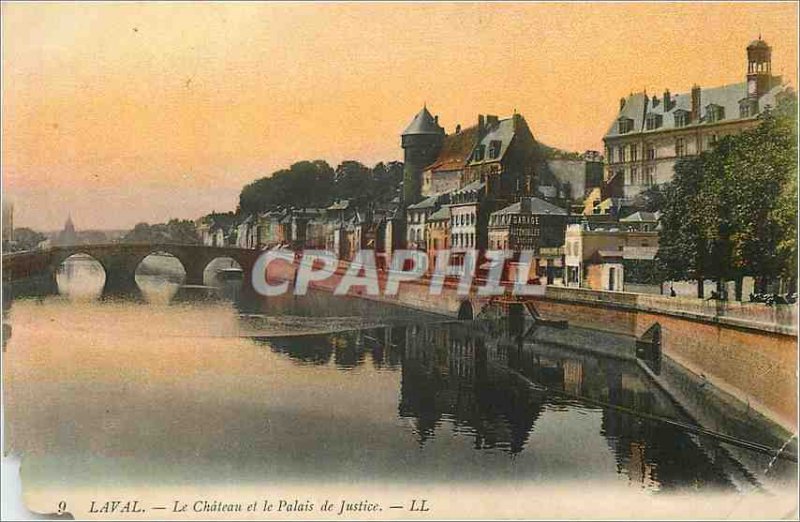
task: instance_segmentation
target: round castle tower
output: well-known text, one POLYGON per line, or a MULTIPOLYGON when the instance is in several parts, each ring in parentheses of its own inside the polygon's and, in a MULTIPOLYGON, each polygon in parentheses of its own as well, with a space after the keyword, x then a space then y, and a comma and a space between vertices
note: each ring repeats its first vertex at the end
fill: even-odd
POLYGON ((401 141, 404 152, 403 201, 404 206, 416 203, 421 199, 422 173, 423 169, 435 160, 441 148, 444 136, 444 129, 438 125, 438 118, 432 115, 424 106, 401 135, 401 141))

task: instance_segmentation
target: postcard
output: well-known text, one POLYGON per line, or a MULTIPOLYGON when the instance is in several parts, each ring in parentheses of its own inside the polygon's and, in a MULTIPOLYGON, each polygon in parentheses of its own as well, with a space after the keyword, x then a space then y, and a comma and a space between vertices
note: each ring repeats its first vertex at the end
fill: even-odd
POLYGON ((2 7, 2 519, 64 520, 643 520, 798 519, 797 167, 798 5, 792 2, 6 2, 2 7))

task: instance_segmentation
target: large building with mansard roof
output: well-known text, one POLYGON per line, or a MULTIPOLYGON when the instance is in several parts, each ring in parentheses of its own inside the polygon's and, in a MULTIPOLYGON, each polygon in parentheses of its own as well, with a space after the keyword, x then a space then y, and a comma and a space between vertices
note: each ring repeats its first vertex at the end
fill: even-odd
POLYGON ((760 38, 747 45, 747 68, 744 82, 710 88, 702 88, 696 84, 689 93, 673 94, 666 89, 661 96, 637 93, 621 99, 619 111, 604 137, 605 149, 605 180, 607 185, 622 186, 622 199, 630 202, 641 192, 651 186, 672 180, 674 163, 681 157, 696 155, 711 148, 717 140, 726 135, 740 132, 756 124, 758 116, 769 107, 774 107, 781 97, 791 93, 791 88, 784 84, 781 77, 772 75, 770 46, 760 38))

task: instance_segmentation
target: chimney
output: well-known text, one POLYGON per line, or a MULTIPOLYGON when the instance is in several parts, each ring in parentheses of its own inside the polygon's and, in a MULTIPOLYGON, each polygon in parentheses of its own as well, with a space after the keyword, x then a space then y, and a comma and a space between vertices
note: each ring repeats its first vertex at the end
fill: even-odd
POLYGON ((695 84, 692 88, 691 93, 691 119, 692 123, 696 123, 700 121, 701 99, 701 89, 699 85, 695 84))
POLYGON ((658 106, 659 102, 659 100, 655 94, 652 97, 651 102, 651 106, 654 107, 658 106))
POLYGON ((459 124, 457 124, 455 130, 455 134, 460 134, 461 130, 461 125, 459 124))
POLYGON ((513 115, 513 128, 516 133, 519 129, 522 122, 522 116, 518 113, 515 112, 513 115))
POLYGON ((529 197, 524 197, 520 198, 520 212, 523 213, 531 213, 532 209, 532 199, 529 197))
POLYGON ((671 109, 673 105, 673 100, 671 99, 670 90, 666 89, 663 96, 664 110, 665 112, 671 110, 671 109))
POLYGON ((496 125, 498 123, 499 119, 497 115, 487 115, 486 118, 486 123, 487 127, 496 125))
POLYGON ((478 130, 480 135, 482 135, 485 129, 485 122, 484 115, 480 114, 478 116, 478 130))
POLYGON ((437 125, 438 125, 438 115, 436 115, 435 117, 434 115, 434 120, 437 125))
POLYGON ((626 102, 626 100, 623 96, 619 101, 619 110, 622 111, 625 106, 626 102))

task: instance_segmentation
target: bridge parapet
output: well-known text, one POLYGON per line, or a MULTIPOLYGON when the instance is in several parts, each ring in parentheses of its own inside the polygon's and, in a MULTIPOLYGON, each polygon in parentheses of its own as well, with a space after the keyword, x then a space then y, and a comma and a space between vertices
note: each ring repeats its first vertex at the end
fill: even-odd
POLYGON ((19 253, 5 254, 2 259, 3 269, 3 281, 7 282, 39 276, 55 277, 56 270, 68 258, 77 254, 86 254, 97 260, 103 267, 106 273, 106 284, 123 289, 135 284, 135 271, 143 259, 152 254, 159 253, 171 254, 180 261, 186 272, 186 284, 202 284, 204 271, 210 262, 218 258, 232 258, 240 265, 245 275, 245 284, 249 284, 251 271, 260 251, 231 247, 214 247, 203 245, 164 243, 106 243, 63 246, 19 253))

